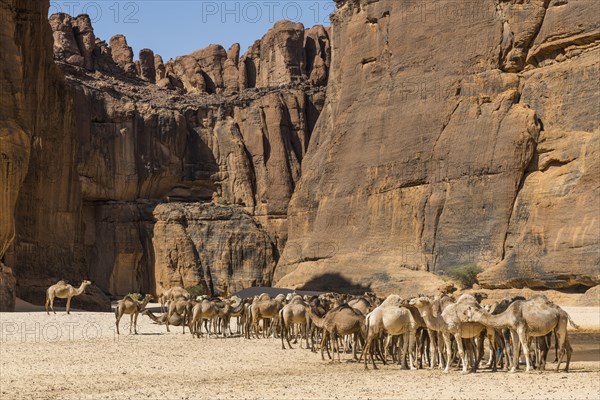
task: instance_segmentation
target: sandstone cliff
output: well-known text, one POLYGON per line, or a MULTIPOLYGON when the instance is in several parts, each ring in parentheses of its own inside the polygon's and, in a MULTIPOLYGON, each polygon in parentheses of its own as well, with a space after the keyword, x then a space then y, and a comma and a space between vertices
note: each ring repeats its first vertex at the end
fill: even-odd
MULTIPOLYGON (((599 227, 598 84, 600 31, 597 2, 582 0, 483 1, 474 3, 438 0, 424 4, 387 0, 337 0, 338 8, 332 17, 332 62, 326 102, 302 166, 302 177, 290 202, 288 242, 275 274, 279 286, 317 287, 323 275, 336 277, 350 286, 372 282, 368 275, 385 270, 389 279, 410 283, 413 287, 426 279, 407 270, 429 271, 441 274, 449 267, 473 263, 486 269, 478 278, 484 287, 567 287, 600 283, 599 227)), ((387 287, 381 280, 374 283, 375 290, 387 287)))
POLYGON ((0 177, 0 304, 10 310, 15 294, 40 303, 46 286, 61 277, 76 282, 89 277, 97 285, 74 306, 101 309, 108 304, 102 292, 116 296, 132 291, 153 292, 158 281, 168 284, 201 285, 220 295, 253 285, 276 285, 309 289, 416 293, 437 288, 448 268, 469 263, 485 268, 478 281, 485 287, 579 287, 599 284, 599 127, 597 78, 600 66, 598 6, 593 0, 484 0, 473 3, 442 0, 420 3, 391 0, 338 0, 330 29, 281 21, 241 55, 239 44, 226 49, 217 44, 167 61, 150 49, 140 49, 137 59, 125 36, 115 35, 108 42, 96 37, 89 17, 58 14, 45 21, 49 3, 1 0, 0 53, 0 177))
POLYGON ((55 143, 60 151, 41 141, 40 150, 47 158, 32 173, 46 177, 47 186, 39 187, 62 202, 63 210, 53 210, 47 204, 16 205, 17 236, 5 259, 17 268, 18 295, 36 303, 43 301, 43 288, 55 279, 88 277, 107 294, 120 295, 135 291, 153 292, 158 281, 164 284, 204 285, 211 291, 222 294, 255 285, 270 285, 278 255, 286 239, 287 206, 300 175, 300 166, 325 97, 330 49, 327 31, 319 26, 305 32, 303 25, 281 21, 240 58, 238 44, 227 51, 217 44, 166 62, 150 49, 142 49, 137 60, 123 35, 112 36, 108 44, 96 36, 88 16, 51 15, 54 58, 66 77, 63 111, 51 112, 55 117, 64 116, 65 137, 55 143), (32 243, 24 241, 28 228, 40 233, 32 243), (44 217, 30 222, 29 213, 44 217))
MULTIPOLYGON (((72 123, 73 107, 62 73, 54 64, 52 49, 52 33, 47 22, 48 3, 35 1, 1 0, 0 5, 0 66, 0 180, 0 289, 0 309, 13 309, 15 291, 35 286, 46 268, 59 268, 64 279, 81 279, 86 275, 80 252, 71 245, 81 243, 81 223, 77 208, 81 200, 78 191, 78 180, 74 166, 75 152, 71 151, 76 138, 72 123), (11 268, 18 279, 16 290, 11 268), (14 247, 8 250, 12 242, 14 247)), ((87 301, 83 296, 78 303, 87 301)))

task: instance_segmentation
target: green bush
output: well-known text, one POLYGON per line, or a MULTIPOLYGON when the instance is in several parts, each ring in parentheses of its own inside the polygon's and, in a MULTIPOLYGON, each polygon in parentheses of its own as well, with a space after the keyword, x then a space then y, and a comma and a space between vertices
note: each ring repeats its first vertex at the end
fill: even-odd
POLYGON ((478 283, 477 279, 477 275, 484 270, 476 265, 470 264, 465 265, 459 265, 448 268, 446 271, 447 276, 448 276, 454 280, 460 282, 464 288, 470 288, 476 283, 478 283))
POLYGON ((190 295, 194 298, 198 296, 207 295, 208 293, 207 289, 206 289, 205 285, 197 285, 186 288, 186 289, 190 295))
POLYGON ((138 293, 130 293, 127 295, 138 301, 140 301, 145 297, 142 294, 138 293))

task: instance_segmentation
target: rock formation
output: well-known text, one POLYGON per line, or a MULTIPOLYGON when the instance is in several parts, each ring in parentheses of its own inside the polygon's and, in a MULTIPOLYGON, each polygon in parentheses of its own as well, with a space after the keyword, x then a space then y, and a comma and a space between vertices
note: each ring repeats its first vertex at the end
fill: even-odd
MULTIPOLYGON (((65 92, 74 99, 66 99, 65 112, 59 113, 69 125, 64 138, 57 144, 68 161, 46 159, 45 165, 29 173, 43 174, 49 184, 59 185, 54 193, 63 202, 64 212, 49 210, 43 205, 28 205, 32 214, 47 212, 52 220, 42 227, 28 226, 24 204, 16 204, 17 237, 5 256, 7 265, 14 266, 18 284, 17 295, 39 303, 47 281, 65 276, 75 280, 78 276, 92 279, 103 292, 112 295, 154 291, 156 279, 190 286, 202 284, 215 293, 227 293, 249 286, 271 284, 274 267, 285 242, 287 205, 300 175, 300 166, 325 97, 324 86, 311 84, 304 72, 287 80, 279 79, 277 87, 261 86, 240 91, 239 44, 226 51, 221 46, 213 45, 166 63, 150 49, 141 49, 138 62, 124 35, 113 35, 109 44, 95 37, 87 16, 72 17, 59 13, 50 18, 55 37, 54 56, 66 77, 65 92), (197 242, 195 235, 208 235, 194 252, 173 260, 164 255, 172 253, 171 242, 197 242), (35 229, 44 235, 33 245, 22 240, 27 229, 35 229), (69 227, 55 240, 49 232, 65 221, 69 227), (169 218, 179 213, 185 216, 182 232, 169 218), (163 204, 179 200, 187 202, 163 204)), ((302 27, 301 38, 293 42, 304 60, 304 31, 302 27)), ((271 65, 272 70, 281 69, 283 77, 290 67, 283 61, 271 65)), ((285 24, 267 34, 285 39, 285 24)))
POLYGON ((288 242, 274 274, 279 286, 314 287, 322 275, 334 275, 351 283, 364 284, 369 275, 387 269, 390 277, 415 284, 424 278, 406 273, 409 269, 443 274, 448 267, 473 263, 486 269, 478 278, 483 287, 549 287, 592 286, 600 282, 598 249, 600 233, 597 85, 592 82, 599 69, 599 42, 598 5, 592 1, 531 0, 526 2, 485 0, 476 4, 439 0, 424 5, 388 0, 337 0, 338 8, 332 17, 333 54, 326 104, 314 132, 288 212, 288 242))
POLYGON ((209 203, 200 205, 179 203, 159 204, 154 210, 156 222, 154 229, 154 249, 155 249, 157 281, 181 284, 185 287, 200 285, 205 287, 209 293, 231 294, 244 288, 270 285, 273 271, 276 261, 276 247, 267 233, 250 214, 239 207, 217 205, 209 203))
POLYGON ((276 285, 309 289, 390 292, 406 287, 413 291, 433 291, 449 268, 472 263, 485 269, 478 277, 482 287, 579 287, 599 284, 599 121, 597 109, 600 44, 599 7, 593 0, 483 0, 476 3, 436 0, 424 4, 391 0, 338 0, 330 29, 281 21, 241 55, 239 44, 227 49, 215 44, 166 62, 151 50, 142 48, 137 61, 124 35, 113 36, 108 43, 95 36, 89 17, 55 14, 46 22, 48 1, 0 0, 1 75, 0 79, 0 307, 10 310, 15 294, 38 304, 46 287, 56 279, 91 279, 97 284, 79 306, 100 310, 108 304, 105 295, 155 291, 155 283, 201 285, 221 295, 253 285, 276 285))
MULTIPOLYGON (((48 23, 48 2, 34 2, 2 0, 0 4, 0 44, 0 172, 0 310, 13 309, 15 294, 43 304, 45 289, 59 279, 80 281, 86 277, 87 270, 83 257, 83 228, 80 214, 81 198, 75 162, 77 154, 74 147, 77 137, 73 122, 73 103, 62 73, 53 63, 53 34, 50 25, 54 28, 55 50, 75 64, 85 68, 87 51, 80 51, 77 43, 88 44, 89 33, 86 29, 85 17, 77 18, 74 24, 68 19, 69 30, 65 28, 67 19, 54 18, 48 23)), ((94 304, 96 308, 110 308, 108 299, 100 293, 81 300, 79 304, 94 304)))

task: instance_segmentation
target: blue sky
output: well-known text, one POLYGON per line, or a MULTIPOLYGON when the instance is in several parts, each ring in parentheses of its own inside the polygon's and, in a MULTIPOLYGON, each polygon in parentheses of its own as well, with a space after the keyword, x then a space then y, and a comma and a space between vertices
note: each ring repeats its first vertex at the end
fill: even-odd
POLYGON ((303 23, 307 28, 317 24, 329 26, 329 15, 335 8, 333 0, 136 0, 51 0, 50 13, 65 12, 75 16, 82 13, 88 13, 92 19, 96 36, 108 42, 112 35, 120 33, 125 35, 136 56, 141 48, 149 48, 162 56, 165 61, 176 56, 187 54, 213 43, 220 44, 227 48, 237 42, 241 44, 241 54, 256 40, 261 38, 264 34, 277 20, 288 19, 303 23))

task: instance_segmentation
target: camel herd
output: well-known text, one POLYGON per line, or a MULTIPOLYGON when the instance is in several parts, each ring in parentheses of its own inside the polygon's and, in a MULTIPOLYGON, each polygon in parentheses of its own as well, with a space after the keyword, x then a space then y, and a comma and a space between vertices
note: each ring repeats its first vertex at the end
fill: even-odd
MULTIPOLYGON (((145 315, 170 331, 170 326, 181 326, 184 334, 187 326, 190 333, 198 338, 205 335, 243 336, 247 339, 265 337, 280 338, 282 349, 292 348, 292 341, 320 354, 324 361, 326 352, 329 359, 341 361, 341 355, 351 352, 354 360, 365 362, 363 367, 368 368, 369 360, 375 370, 378 364, 398 363, 403 369, 438 368, 448 373, 454 364, 461 368, 463 373, 476 372, 487 353, 486 367, 495 371, 499 368, 515 372, 523 357, 526 370, 545 369, 546 358, 554 344, 556 353, 557 372, 566 354, 565 371, 568 371, 572 352, 567 333, 567 324, 578 328, 564 310, 543 295, 535 295, 528 299, 519 296, 484 306, 480 302, 487 297, 484 293, 464 294, 455 299, 450 293, 441 292, 433 296, 421 295, 407 300, 395 294, 382 299, 369 292, 359 296, 334 293, 328 293, 317 296, 301 296, 297 294, 279 295, 275 297, 266 294, 244 299, 234 296, 227 298, 200 296, 194 299, 185 289, 178 287, 164 289, 161 284, 158 298, 163 313, 157 316, 145 307, 153 297, 147 294, 142 301, 128 295, 119 301, 115 309, 117 334, 121 317, 126 313, 131 316, 130 332, 137 334, 137 319, 139 314, 145 315), (235 335, 229 322, 233 319, 237 320, 235 335)), ((48 289, 48 298, 58 297, 69 298, 77 294, 65 295, 72 290, 57 290, 54 286, 48 289)))

